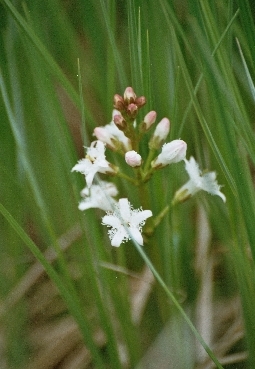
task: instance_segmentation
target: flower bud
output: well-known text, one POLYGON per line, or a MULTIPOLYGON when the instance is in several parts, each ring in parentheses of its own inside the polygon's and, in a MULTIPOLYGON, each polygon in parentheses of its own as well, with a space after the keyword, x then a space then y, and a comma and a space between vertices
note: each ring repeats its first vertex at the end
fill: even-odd
POLYGON ((115 148, 113 143, 112 140, 113 137, 111 133, 104 127, 96 127, 94 130, 94 134, 98 140, 99 140, 106 144, 112 149, 114 149, 115 148))
POLYGON ((158 156, 151 164, 152 168, 160 168, 172 163, 176 163, 180 161, 185 159, 186 155, 187 145, 185 141, 181 140, 174 140, 162 146, 162 151, 158 156))
POLYGON ((140 108, 146 104, 146 98, 143 96, 139 96, 141 97, 137 97, 135 100, 135 104, 136 104, 138 108, 140 108))
POLYGON ((123 111, 125 108, 124 100, 123 97, 117 94, 115 94, 114 97, 114 105, 113 103, 114 108, 120 111, 123 111))
POLYGON ((128 165, 132 167, 137 167, 141 165, 142 160, 141 156, 135 151, 134 150, 126 152, 125 156, 125 160, 128 165))
POLYGON ((137 114, 138 110, 138 108, 136 104, 131 103, 131 104, 128 105, 127 110, 128 115, 132 118, 135 118, 137 114))
POLYGON ((136 96, 132 87, 127 87, 125 90, 124 95, 124 99, 125 103, 129 105, 130 104, 135 102, 136 96))
POLYGON ((141 126, 140 128, 142 132, 144 132, 148 131, 154 122, 155 122, 157 114, 155 111, 150 111, 144 118, 143 123, 142 121, 141 126))
POLYGON ((170 122, 168 118, 163 118, 158 124, 149 143, 150 150, 151 149, 159 149, 167 137, 170 129, 170 122))
POLYGON ((113 116, 113 120, 116 126, 122 131, 126 130, 127 124, 125 120, 121 114, 117 114, 113 116))

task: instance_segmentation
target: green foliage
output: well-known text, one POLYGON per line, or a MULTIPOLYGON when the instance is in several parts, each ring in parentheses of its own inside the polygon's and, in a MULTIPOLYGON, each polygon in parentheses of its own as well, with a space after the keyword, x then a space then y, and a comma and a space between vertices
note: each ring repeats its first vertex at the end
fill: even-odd
MULTIPOLYGON (((169 345, 174 351, 174 364, 169 363, 169 368, 209 368, 212 359, 217 368, 255 368, 254 306, 255 302, 254 260, 255 256, 255 202, 254 179, 255 149, 254 118, 254 37, 255 33, 252 4, 247 0, 219 2, 201 1, 99 1, 17 1, 1 0, 0 5, 0 198, 0 279, 0 342, 4 342, 1 351, 0 368, 86 368, 159 368, 169 345), (93 129, 111 122, 113 94, 122 94, 127 86, 132 86, 137 94, 146 96, 147 102, 138 115, 140 121, 149 110, 157 110, 157 122, 166 116, 172 121, 168 141, 181 138, 188 144, 187 158, 194 156, 204 169, 217 172, 227 203, 203 192, 170 210, 156 229, 152 238, 143 249, 133 241, 113 249, 101 224, 102 210, 89 209, 82 213, 78 210, 79 192, 85 186, 83 177, 70 171, 79 158, 84 157, 83 145, 88 146, 93 139, 93 129), (155 354, 159 347, 166 347, 160 358, 155 354), (200 345, 190 338, 191 333, 196 337, 200 345), (59 331, 59 344, 53 336, 59 331), (237 325, 239 336, 232 333, 237 325), (146 265, 153 272, 155 279, 150 275, 146 265)), ((166 205, 170 205, 175 192, 188 179, 182 164, 178 163, 155 174, 148 185, 148 197, 153 215, 159 214, 166 205)), ((123 197, 128 197, 136 209, 141 205, 136 188, 121 178, 113 179, 123 197)), ((106 157, 120 167, 124 166, 123 158, 109 151, 106 157)), ((139 152, 145 157, 148 153, 148 137, 146 135, 139 152)))

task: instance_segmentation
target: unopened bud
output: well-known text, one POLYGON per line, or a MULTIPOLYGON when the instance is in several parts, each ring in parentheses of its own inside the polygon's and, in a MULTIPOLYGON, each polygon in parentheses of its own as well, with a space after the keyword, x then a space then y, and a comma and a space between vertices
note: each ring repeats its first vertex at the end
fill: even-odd
POLYGON ((94 134, 98 140, 99 140, 106 144, 112 149, 114 149, 115 148, 113 143, 112 140, 113 137, 105 127, 96 127, 94 130, 94 134))
POLYGON ((128 115, 132 118, 135 118, 137 114, 138 110, 138 108, 136 104, 131 103, 131 104, 128 105, 127 110, 128 115))
POLYGON ((174 140, 162 146, 162 151, 154 161, 152 161, 151 166, 154 168, 160 168, 172 163, 176 163, 180 161, 185 159, 186 155, 187 145, 185 141, 181 140, 174 140))
POLYGON ((128 87, 125 89, 124 96, 124 100, 126 104, 130 104, 135 102, 136 96, 132 87, 128 87))
POLYGON ((121 114, 116 114, 115 116, 114 114, 113 120, 116 126, 122 131, 126 130, 127 124, 125 120, 121 114))
POLYGON ((137 97, 135 100, 135 104, 136 104, 138 108, 140 108, 146 104, 146 98, 143 96, 139 96, 141 97, 137 97))
POLYGON ((126 163, 132 167, 137 167, 141 165, 142 160, 141 156, 135 151, 134 150, 126 152, 125 157, 125 159, 126 163))
POLYGON ((141 131, 145 132, 149 130, 153 123, 155 122, 157 114, 155 111, 150 111, 149 114, 148 112, 144 118, 143 122, 141 124, 141 131))
POLYGON ((151 149, 159 149, 162 145, 163 143, 166 139, 168 135, 170 128, 170 122, 168 118, 163 118, 158 124, 149 143, 150 150, 151 149))
POLYGON ((115 94, 113 99, 114 101, 114 108, 120 111, 123 111, 125 108, 124 100, 123 97, 117 94, 115 94))

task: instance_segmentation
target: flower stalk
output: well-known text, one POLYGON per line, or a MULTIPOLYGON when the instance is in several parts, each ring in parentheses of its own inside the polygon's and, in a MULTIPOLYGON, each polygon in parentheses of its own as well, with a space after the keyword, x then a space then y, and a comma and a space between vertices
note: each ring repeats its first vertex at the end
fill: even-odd
MULTIPOLYGON (((114 95, 112 119, 106 126, 94 128, 94 135, 97 139, 87 149, 86 156, 75 165, 72 170, 82 173, 88 186, 80 193, 83 198, 79 205, 80 211, 95 207, 108 212, 115 208, 114 213, 103 216, 103 224, 113 229, 108 232, 112 246, 119 246, 123 242, 130 239, 130 234, 140 245, 144 245, 141 230, 144 225, 144 234, 151 236, 167 214, 175 204, 185 201, 199 191, 203 190, 213 195, 218 195, 224 202, 226 199, 216 180, 215 171, 202 174, 194 158, 186 159, 187 143, 179 138, 166 143, 170 128, 170 120, 165 117, 157 124, 148 141, 147 156, 142 157, 140 150, 144 136, 148 135, 157 118, 157 113, 153 110, 147 113, 141 122, 137 122, 138 112, 147 103, 144 96, 137 97, 132 87, 127 87, 122 96, 118 94, 114 95), (166 166, 175 164, 183 161, 190 178, 175 194, 171 204, 166 204, 156 217, 152 218, 152 197, 157 195, 149 192, 148 182, 152 179, 154 173, 163 170, 166 166), (94 178, 97 173, 107 176, 116 176, 136 187, 139 195, 140 204, 145 210, 138 209, 134 210, 126 197, 120 198, 118 203, 114 197, 117 195, 113 184, 102 181, 102 188, 93 184, 94 178), (126 166, 120 168, 109 162, 106 158, 106 150, 110 150, 117 154, 121 155, 126 166), (132 167, 133 175, 125 173, 125 167, 132 167)), ((143 153, 147 151, 143 149, 143 153)))

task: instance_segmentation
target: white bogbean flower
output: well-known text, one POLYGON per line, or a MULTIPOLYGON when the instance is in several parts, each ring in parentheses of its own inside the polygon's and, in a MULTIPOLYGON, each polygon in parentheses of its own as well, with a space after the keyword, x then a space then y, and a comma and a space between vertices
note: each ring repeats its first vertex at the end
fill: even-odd
POLYGON ((133 209, 127 198, 122 198, 115 206, 115 212, 108 212, 102 219, 102 224, 112 228, 108 232, 111 243, 112 246, 119 247, 121 243, 133 238, 138 244, 143 245, 143 238, 141 233, 142 227, 145 223, 146 219, 152 216, 152 212, 149 210, 133 209))
POLYGON ((80 160, 72 169, 72 171, 76 171, 81 173, 85 175, 87 186, 91 187, 94 177, 97 172, 99 173, 116 174, 118 169, 118 168, 109 163, 105 158, 105 144, 98 140, 92 142, 90 147, 87 148, 87 153, 85 158, 80 160))
POLYGON ((220 190, 221 186, 217 184, 216 176, 216 172, 209 172, 202 174, 199 168, 198 164, 192 156, 189 160, 185 159, 185 168, 190 177, 189 181, 180 188, 175 194, 173 202, 175 203, 184 201, 199 191, 203 190, 213 195, 218 195, 226 203, 226 198, 224 194, 220 190))
POLYGON ((81 191, 81 195, 83 199, 79 204, 78 208, 83 211, 92 208, 97 208, 101 209, 105 211, 111 211, 116 201, 113 197, 117 196, 118 192, 117 188, 113 183, 104 181, 100 181, 100 184, 96 185, 92 184, 90 188, 86 187, 81 191))

